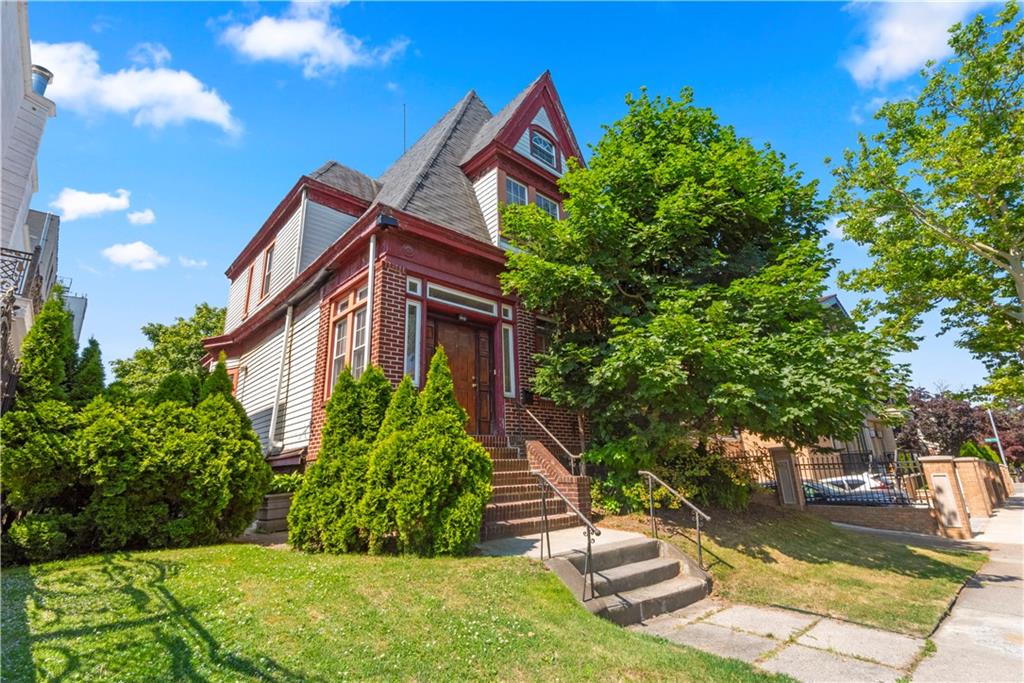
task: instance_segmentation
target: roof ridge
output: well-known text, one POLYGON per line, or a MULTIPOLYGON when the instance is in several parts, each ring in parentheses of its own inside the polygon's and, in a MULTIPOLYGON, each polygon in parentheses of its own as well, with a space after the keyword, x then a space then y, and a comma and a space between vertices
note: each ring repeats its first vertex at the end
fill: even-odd
POLYGON ((550 75, 550 70, 545 70, 512 98, 496 113, 481 128, 474 137, 463 156, 460 162, 465 163, 475 156, 488 143, 502 133, 512 119, 512 115, 521 107, 527 96, 545 77, 550 75))
POLYGON ((414 181, 410 183, 397 203, 397 208, 403 208, 410 202, 422 185, 428 173, 434 166, 440 153, 451 138, 470 103, 477 96, 473 88, 449 111, 454 113, 443 135, 429 152, 426 160, 417 172, 414 181))

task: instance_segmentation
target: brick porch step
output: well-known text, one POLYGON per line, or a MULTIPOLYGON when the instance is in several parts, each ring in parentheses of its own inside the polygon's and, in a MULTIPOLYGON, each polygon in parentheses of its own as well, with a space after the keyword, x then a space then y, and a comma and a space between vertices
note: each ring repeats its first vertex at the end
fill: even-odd
POLYGON ((541 496, 541 488, 535 483, 527 484, 499 485, 492 485, 492 503, 504 503, 536 499, 541 496))
MULTIPOLYGON (((536 499, 501 503, 489 503, 485 508, 485 523, 490 522, 536 517, 541 516, 541 500, 538 496, 536 499)), ((549 517, 566 513, 567 507, 561 499, 553 499, 549 497, 547 501, 547 513, 549 517)))
POLYGON ((485 449, 490 454, 492 459, 516 459, 525 461, 519 448, 509 447, 485 447, 485 449))
MULTIPOLYGON (((543 520, 539 517, 531 517, 513 520, 503 520, 485 523, 482 538, 486 540, 515 536, 520 536, 538 534, 543 530, 543 520)), ((553 531, 573 527, 579 524, 578 518, 572 512, 556 515, 548 515, 548 522, 549 530, 553 531)))
POLYGON ((469 435, 486 448, 491 447, 509 447, 509 440, 507 436, 501 435, 469 435))
POLYGON ((517 471, 503 471, 501 472, 495 471, 492 476, 492 489, 507 486, 537 484, 537 478, 527 472, 517 471))
POLYGON ((493 473, 508 472, 528 473, 530 468, 527 458, 493 458, 493 473))

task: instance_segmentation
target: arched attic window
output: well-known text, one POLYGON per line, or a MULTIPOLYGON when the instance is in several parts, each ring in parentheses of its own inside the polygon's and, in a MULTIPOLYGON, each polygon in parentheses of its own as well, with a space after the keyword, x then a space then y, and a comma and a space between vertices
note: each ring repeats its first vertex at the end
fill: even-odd
POLYGON ((548 136, 536 129, 531 129, 530 134, 530 150, 533 157, 552 168, 557 168, 557 149, 554 143, 548 136))

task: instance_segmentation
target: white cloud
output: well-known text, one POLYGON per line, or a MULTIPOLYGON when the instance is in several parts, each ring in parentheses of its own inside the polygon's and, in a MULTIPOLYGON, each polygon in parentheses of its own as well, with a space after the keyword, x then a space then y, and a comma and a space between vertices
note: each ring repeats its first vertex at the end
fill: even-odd
POLYGON ((152 65, 158 67, 171 60, 171 54, 167 48, 162 44, 158 43, 144 42, 136 45, 129 53, 129 57, 133 62, 142 66, 152 65))
POLYGON ((902 79, 918 71, 930 59, 939 60, 950 54, 948 29, 955 23, 963 20, 988 2, 897 2, 893 3, 855 2, 846 8, 864 13, 867 25, 867 45, 860 47, 844 61, 844 66, 861 87, 883 86, 888 83, 902 79))
POLYGON ((301 65, 305 78, 317 78, 354 67, 385 65, 404 53, 410 42, 407 38, 399 37, 382 47, 368 47, 358 38, 347 33, 341 26, 332 23, 331 3, 293 2, 280 17, 264 16, 248 24, 232 23, 223 32, 220 39, 245 57, 255 61, 277 61, 301 65))
POLYGON ((179 256, 178 259, 181 266, 187 268, 201 269, 207 267, 208 264, 206 260, 194 259, 183 256, 179 256))
POLYGON ((123 189, 117 189, 114 194, 106 193, 92 193, 64 187, 50 206, 60 211, 64 222, 69 222, 84 217, 98 216, 106 213, 126 210, 130 204, 130 191, 123 189))
POLYGON ((845 233, 839 225, 839 222, 842 216, 836 215, 827 218, 824 227, 828 237, 835 239, 842 239, 845 237, 845 233))
POLYGON ((46 94, 61 106, 86 115, 108 111, 132 116, 135 126, 149 125, 159 129, 170 124, 181 124, 193 120, 210 123, 233 135, 241 132, 241 125, 231 114, 231 108, 216 92, 187 71, 171 69, 161 66, 170 56, 165 47, 149 44, 150 50, 145 56, 154 66, 135 66, 114 72, 105 72, 100 68, 98 53, 84 42, 55 43, 33 42, 31 48, 34 62, 43 65, 55 74, 46 94))
POLYGON ((148 225, 154 223, 156 219, 155 214, 152 209, 148 208, 140 211, 130 212, 127 214, 127 218, 130 223, 134 225, 148 225))
POLYGON ((151 246, 141 241, 124 244, 115 244, 102 250, 102 255, 112 263, 118 266, 128 267, 132 270, 139 271, 153 270, 167 264, 169 260, 160 254, 151 246))

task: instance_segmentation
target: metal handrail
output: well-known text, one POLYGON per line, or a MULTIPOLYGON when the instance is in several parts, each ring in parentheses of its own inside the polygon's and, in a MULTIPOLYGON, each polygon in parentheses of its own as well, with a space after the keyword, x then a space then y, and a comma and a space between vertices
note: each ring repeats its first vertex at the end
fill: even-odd
POLYGON ((654 481, 664 488, 678 500, 688 506, 692 511, 694 515, 697 539, 697 560, 699 568, 704 569, 702 558, 701 525, 701 518, 707 521, 711 520, 710 516, 701 510, 653 473, 642 469, 638 474, 647 478, 648 485, 651 527, 653 537, 657 539, 657 526, 654 511, 653 486, 654 481))
POLYGON ((552 556, 547 509, 547 490, 549 489, 555 493, 585 526, 584 534, 587 539, 587 547, 585 564, 583 572, 583 588, 581 594, 581 600, 586 601, 586 587, 588 575, 590 582, 590 599, 594 599, 594 575, 592 559, 592 541, 594 536, 600 536, 601 532, 543 473, 537 470, 531 470, 531 474, 536 477, 541 488, 541 514, 543 527, 540 546, 540 560, 544 560, 544 543, 546 538, 549 560, 552 556))
POLYGON ((579 461, 580 473, 581 476, 586 476, 586 467, 582 454, 574 454, 552 434, 544 424, 527 408, 523 407, 525 412, 544 432, 553 442, 559 446, 562 450, 570 459, 570 466, 571 472, 574 476, 576 472, 576 462, 579 461))

